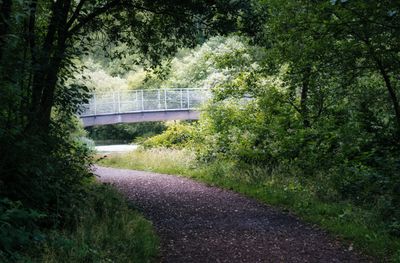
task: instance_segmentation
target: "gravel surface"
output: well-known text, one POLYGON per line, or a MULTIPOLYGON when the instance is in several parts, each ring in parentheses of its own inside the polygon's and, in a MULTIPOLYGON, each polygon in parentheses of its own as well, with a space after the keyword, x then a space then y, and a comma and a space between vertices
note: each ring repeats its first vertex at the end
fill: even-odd
POLYGON ((203 263, 208 262, 309 262, 373 262, 362 257, 349 247, 345 247, 322 230, 300 221, 293 216, 230 191, 208 186, 182 177, 139 171, 100 167, 96 167, 96 172, 100 177, 101 181, 111 183, 121 190, 146 217, 152 221, 161 240, 161 262, 182 263, 199 262, 203 263))

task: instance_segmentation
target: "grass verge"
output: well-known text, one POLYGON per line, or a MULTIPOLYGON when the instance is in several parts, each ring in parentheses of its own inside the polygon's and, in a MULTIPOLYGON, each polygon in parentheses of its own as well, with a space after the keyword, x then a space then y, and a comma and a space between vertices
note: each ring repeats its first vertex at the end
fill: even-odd
POLYGON ((108 185, 93 184, 90 190, 89 200, 81 200, 87 203, 86 208, 79 212, 76 218, 76 227, 69 231, 54 230, 48 233, 45 240, 34 253, 38 255, 31 261, 36 262, 55 263, 62 262, 130 262, 154 262, 157 256, 158 250, 158 239, 150 222, 145 219, 137 212, 129 207, 128 203, 124 199, 115 189, 108 185))
POLYGON ((109 156, 101 161, 100 164, 106 166, 141 170, 185 176, 213 185, 233 190, 271 205, 277 206, 290 211, 294 213, 304 220, 316 224, 342 239, 349 244, 382 261, 400 262, 400 239, 391 235, 387 232, 383 222, 379 220, 379 216, 374 211, 362 209, 347 202, 339 202, 323 200, 317 196, 311 186, 302 182, 297 178, 285 176, 282 172, 276 171, 271 173, 256 167, 245 169, 238 169, 230 162, 220 162, 206 165, 197 163, 194 154, 187 150, 156 149, 140 150, 125 154, 120 154, 109 156))

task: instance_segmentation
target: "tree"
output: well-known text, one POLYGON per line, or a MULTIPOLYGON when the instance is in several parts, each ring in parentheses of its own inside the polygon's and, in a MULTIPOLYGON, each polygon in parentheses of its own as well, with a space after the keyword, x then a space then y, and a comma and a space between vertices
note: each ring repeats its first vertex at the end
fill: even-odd
POLYGON ((398 132, 400 135, 400 106, 398 96, 399 96, 400 82, 394 77, 400 73, 400 23, 399 19, 400 11, 400 4, 395 1, 332 1, 331 17, 329 23, 332 31, 336 36, 339 42, 339 49, 344 56, 340 56, 349 66, 344 69, 351 71, 358 71, 360 70, 376 72, 380 75, 385 85, 390 99, 397 124, 398 132))
POLYGON ((298 106, 294 104, 303 117, 304 125, 308 126, 309 111, 311 106, 309 102, 310 92, 316 92, 318 87, 314 85, 331 78, 341 82, 340 86, 345 90, 363 76, 378 73, 381 77, 382 83, 386 88, 392 106, 393 120, 400 134, 399 82, 396 78, 400 70, 399 43, 400 29, 398 16, 400 11, 400 7, 398 3, 391 1, 322 1, 318 2, 300 1, 279 1, 272 0, 261 2, 268 7, 268 19, 262 29, 262 34, 268 39, 264 40, 273 49, 277 51, 272 54, 280 56, 277 60, 281 63, 290 63, 293 75, 291 79, 293 86, 300 88, 300 97, 298 106))

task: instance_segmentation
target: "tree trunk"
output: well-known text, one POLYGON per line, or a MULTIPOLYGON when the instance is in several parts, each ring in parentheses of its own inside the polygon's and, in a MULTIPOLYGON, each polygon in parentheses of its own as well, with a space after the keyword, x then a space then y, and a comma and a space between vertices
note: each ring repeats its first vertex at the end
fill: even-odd
POLYGON ((65 55, 67 36, 67 18, 71 1, 69 0, 57 1, 52 8, 52 14, 45 39, 41 49, 41 53, 37 61, 37 66, 34 73, 32 89, 31 114, 29 124, 30 127, 35 127, 45 132, 48 132, 50 122, 51 112, 54 102, 54 93, 56 88, 58 76, 65 55))
POLYGON ((310 82, 311 68, 310 66, 307 66, 304 71, 303 73, 302 84, 301 94, 300 103, 300 109, 303 121, 303 126, 306 128, 310 127, 309 115, 308 104, 307 106, 308 98, 309 86, 310 82))
POLYGON ((9 25, 9 21, 11 13, 12 1, 13 0, 3 0, 1 5, 0 14, 0 59, 2 59, 3 51, 4 46, 7 40, 6 39, 8 33, 9 25))
POLYGON ((46 132, 48 130, 50 122, 51 116, 51 112, 54 102, 55 89, 56 89, 58 77, 61 67, 62 61, 65 55, 65 40, 57 48, 56 54, 52 61, 49 64, 51 69, 47 77, 47 84, 44 89, 41 97, 41 101, 40 106, 38 111, 39 115, 38 122, 39 126, 43 128, 46 132))
POLYGON ((396 92, 393 86, 388 73, 385 68, 381 60, 375 57, 375 60, 381 75, 385 83, 385 85, 388 91, 390 99, 391 99, 393 107, 395 114, 397 129, 397 133, 400 137, 400 107, 396 92))
POLYGON ((399 136, 400 134, 400 107, 396 92, 393 86, 389 76, 387 72, 382 68, 381 71, 382 76, 385 82, 386 87, 388 91, 390 98, 392 102, 396 118, 397 125, 399 136))

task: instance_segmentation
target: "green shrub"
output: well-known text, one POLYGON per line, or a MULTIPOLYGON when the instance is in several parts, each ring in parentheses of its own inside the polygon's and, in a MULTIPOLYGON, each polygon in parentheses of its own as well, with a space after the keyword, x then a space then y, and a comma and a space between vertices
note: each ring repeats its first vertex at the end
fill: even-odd
POLYGON ((37 245, 37 243, 43 241, 45 237, 38 225, 38 221, 45 216, 45 215, 35 210, 23 207, 22 202, 15 202, 5 198, 0 198, 0 262, 10 262, 23 260, 25 258, 24 253, 27 248, 31 246, 37 245))
POLYGON ((196 130, 194 125, 185 123, 178 122, 178 123, 174 122, 174 123, 168 125, 167 130, 160 134, 149 138, 143 141, 142 144, 145 148, 159 147, 172 148, 181 148, 189 146, 192 142, 192 141, 196 136, 196 130))

